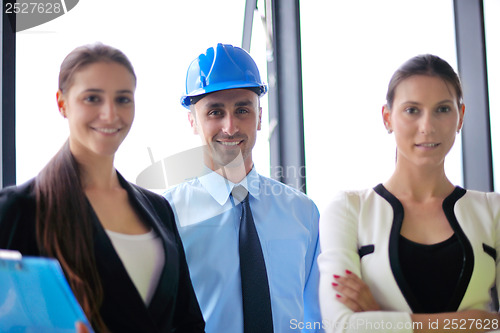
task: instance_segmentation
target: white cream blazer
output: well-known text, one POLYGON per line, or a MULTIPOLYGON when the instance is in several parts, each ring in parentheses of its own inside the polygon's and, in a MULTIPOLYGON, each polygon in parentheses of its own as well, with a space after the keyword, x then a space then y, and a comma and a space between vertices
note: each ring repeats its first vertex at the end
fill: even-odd
MULTIPOLYGON (((321 253, 318 259, 320 274, 320 283, 319 292, 323 326, 326 332, 413 332, 413 324, 409 313, 418 312, 419 306, 411 293, 401 272, 397 248, 404 211, 400 202, 381 184, 372 189, 360 191, 339 192, 320 217, 320 235, 321 253), (362 312, 354 313, 336 299, 336 292, 332 287, 333 275, 345 275, 346 269, 358 274, 367 284, 383 311, 362 312)), ((499 260, 497 254, 500 250, 500 194, 472 191, 458 187, 443 201, 443 210, 461 245, 464 255, 464 265, 455 291, 447 310, 454 311, 469 309, 477 309, 490 310, 491 304, 490 292, 492 287, 500 282, 499 260)))

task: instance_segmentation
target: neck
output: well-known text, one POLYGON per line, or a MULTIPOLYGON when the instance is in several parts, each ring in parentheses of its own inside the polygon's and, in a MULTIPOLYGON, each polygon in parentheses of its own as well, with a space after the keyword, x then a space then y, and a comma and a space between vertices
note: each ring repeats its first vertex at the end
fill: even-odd
POLYGON ((224 165, 217 163, 213 157, 206 151, 204 153, 204 162, 206 166, 212 170, 233 183, 240 183, 253 168, 253 162, 251 154, 245 158, 240 153, 237 158, 230 162, 224 165))
POLYGON ((117 173, 114 167, 114 156, 92 156, 72 153, 81 167, 81 179, 84 190, 95 189, 109 190, 120 186, 119 183, 117 173))
POLYGON ((394 173, 384 185, 389 191, 399 198, 408 198, 419 201, 437 197, 444 198, 450 194, 454 190, 454 185, 447 179, 444 169, 444 163, 438 166, 426 168, 414 166, 412 167, 404 167, 398 162, 394 173))
POLYGON ((212 170, 233 183, 238 183, 242 181, 247 175, 251 170, 253 166, 253 162, 251 165, 247 166, 243 163, 236 165, 228 165, 222 166, 211 164, 206 163, 207 166, 212 170))
POLYGON ((229 167, 225 166, 214 171, 216 172, 233 183, 238 183, 242 181, 250 171, 252 169, 251 168, 247 171, 243 166, 234 168, 235 167, 229 167))

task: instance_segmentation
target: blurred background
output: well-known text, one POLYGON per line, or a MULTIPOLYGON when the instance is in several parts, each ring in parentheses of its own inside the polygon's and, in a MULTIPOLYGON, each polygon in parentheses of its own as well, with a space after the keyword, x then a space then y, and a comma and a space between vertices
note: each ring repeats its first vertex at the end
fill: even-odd
MULTIPOLYGON (((500 0, 467 1, 463 0, 309 0, 305 1, 291 0, 186 0, 180 1, 80 0, 76 6, 63 15, 49 22, 16 33, 12 44, 3 14, 3 133, 3 186, 13 182, 21 183, 35 176, 62 145, 68 135, 66 120, 59 115, 56 100, 59 66, 66 54, 77 46, 98 41, 121 49, 132 61, 138 78, 136 96, 136 117, 131 132, 117 153, 115 166, 132 183, 154 163, 173 157, 182 162, 184 154, 201 145, 199 138, 192 133, 187 118, 187 111, 178 102, 184 90, 185 75, 190 62, 209 47, 219 42, 242 46, 245 41, 271 91, 262 99, 263 123, 254 152, 255 166, 261 174, 277 178, 306 192, 322 209, 336 190, 372 187, 388 178, 394 169, 395 147, 393 135, 388 135, 382 123, 381 112, 390 75, 406 60, 418 54, 433 53, 447 60, 460 74, 464 82, 467 126, 447 158, 447 174, 454 184, 482 190, 500 190, 500 0), (7 138, 6 112, 15 112, 14 144, 7 138), (15 83, 14 106, 4 90, 15 83), (4 156, 15 151, 14 172, 5 164, 14 165, 4 156), (5 63, 15 57, 15 71, 6 70, 5 63), (478 23, 477 33, 466 26, 465 21, 478 23), (295 73, 291 87, 288 73, 295 73), (467 9, 465 2, 472 3, 473 9, 467 9), (293 157, 282 157, 287 150, 293 157), (465 29, 471 36, 461 34, 465 29), (486 84, 484 88, 475 79, 486 84)), ((165 177, 165 182, 148 186, 159 193, 176 182, 165 177)))

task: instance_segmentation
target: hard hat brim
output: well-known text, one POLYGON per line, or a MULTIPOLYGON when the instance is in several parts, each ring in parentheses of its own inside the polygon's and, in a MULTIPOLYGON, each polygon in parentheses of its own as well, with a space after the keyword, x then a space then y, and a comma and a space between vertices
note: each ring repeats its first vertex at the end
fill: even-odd
POLYGON ((202 88, 195 90, 189 94, 181 97, 181 103, 184 107, 189 108, 191 104, 191 97, 194 97, 211 93, 224 90, 235 89, 255 88, 259 88, 260 92, 259 97, 263 96, 267 91, 267 85, 264 84, 260 85, 253 83, 237 81, 232 82, 225 82, 217 84, 213 84, 209 85, 205 88, 202 88))

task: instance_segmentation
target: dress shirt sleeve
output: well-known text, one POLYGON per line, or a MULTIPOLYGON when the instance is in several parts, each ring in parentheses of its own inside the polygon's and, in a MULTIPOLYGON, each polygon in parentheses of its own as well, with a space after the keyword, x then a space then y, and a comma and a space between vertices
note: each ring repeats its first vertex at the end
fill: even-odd
POLYGON ((319 333, 323 331, 321 323, 321 313, 320 313, 318 292, 319 286, 319 272, 317 262, 317 260, 320 250, 318 230, 319 226, 319 212, 315 206, 311 218, 311 242, 306 256, 307 260, 306 265, 309 269, 304 292, 304 323, 310 323, 309 326, 315 328, 312 330, 304 329, 303 332, 315 332, 319 333))
POLYGON ((333 275, 345 275, 345 269, 349 270, 361 277, 360 270, 360 259, 358 253, 358 222, 360 206, 360 197, 358 193, 352 192, 339 192, 322 213, 320 220, 319 232, 320 236, 321 252, 318 258, 318 263, 320 275, 319 298, 324 327, 326 332, 354 332, 358 333, 378 331, 389 332, 413 332, 410 314, 405 312, 381 311, 354 312, 340 302, 336 300, 336 291, 332 288, 333 275))

